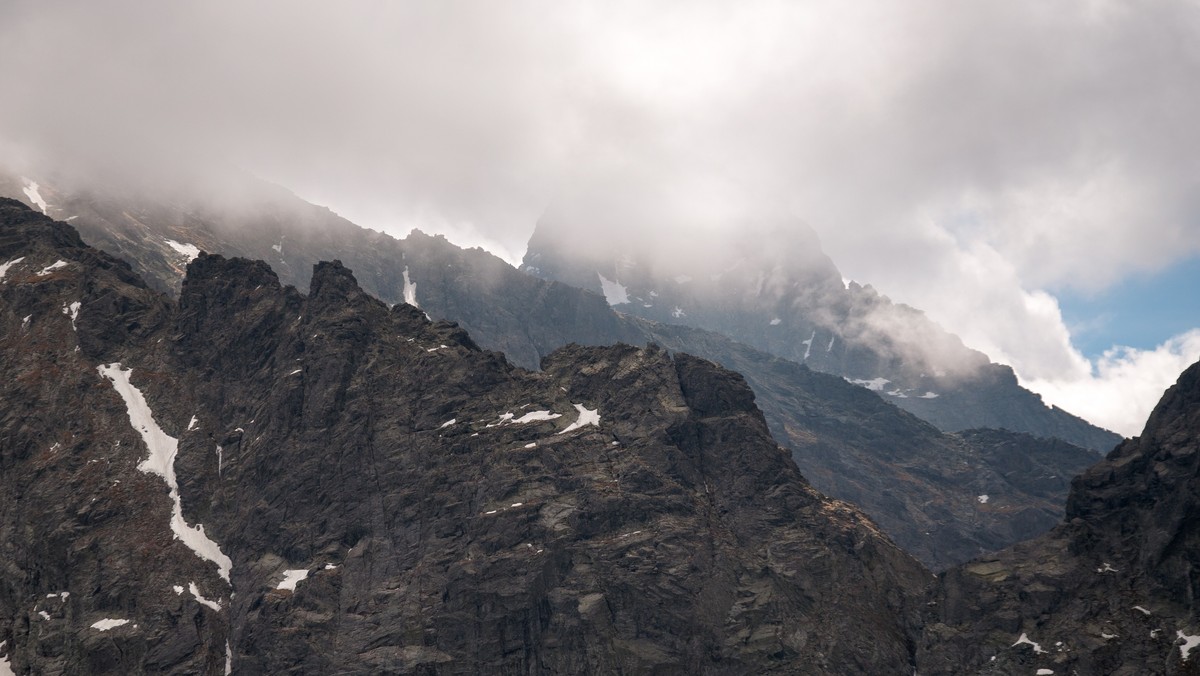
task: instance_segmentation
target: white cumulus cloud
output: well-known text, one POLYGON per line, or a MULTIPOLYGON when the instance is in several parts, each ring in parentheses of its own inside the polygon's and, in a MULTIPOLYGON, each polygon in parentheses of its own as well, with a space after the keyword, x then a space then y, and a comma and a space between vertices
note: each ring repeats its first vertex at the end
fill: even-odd
POLYGON ((1200 330, 1192 330, 1171 338, 1152 350, 1140 350, 1124 347, 1113 348, 1094 361, 1087 370, 1072 377, 1024 380, 1024 385, 1042 394, 1045 401, 1059 406, 1126 436, 1139 434, 1149 414, 1166 389, 1174 383, 1183 370, 1200 360, 1200 330))

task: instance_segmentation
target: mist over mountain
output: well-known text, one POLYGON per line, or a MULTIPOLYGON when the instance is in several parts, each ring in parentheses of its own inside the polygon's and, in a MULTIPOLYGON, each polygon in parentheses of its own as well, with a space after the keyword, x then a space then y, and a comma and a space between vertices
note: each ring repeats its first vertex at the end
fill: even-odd
POLYGON ((502 7, 467 1, 332 5, 304 1, 170 5, 132 0, 96 4, 15 0, 0 8, 0 43, 8 47, 0 72, 13 91, 0 108, 0 158, 25 176, 71 171, 80 179, 149 182, 188 172, 197 184, 216 185, 236 170, 268 178, 363 225, 402 237, 415 226, 519 263, 535 222, 557 203, 586 207, 599 222, 616 223, 631 195, 648 194, 675 218, 711 217, 729 224, 765 205, 809 222, 846 276, 924 312, 968 345, 1013 368, 1024 385, 1096 424, 1132 436, 1171 377, 1200 355, 1200 339, 1185 327, 1146 326, 1136 345, 1107 328, 1127 321, 1129 301, 1105 307, 1096 316, 1064 318, 1057 299, 1068 292, 1115 300, 1124 283, 1192 262, 1200 251, 1194 186, 1200 137, 1191 121, 1200 105, 1193 86, 1200 62, 1191 45, 1200 29, 1200 11, 1188 0, 1170 0, 1137 7, 1119 1, 1073 3, 1048 9, 1040 2, 922 0, 903 7, 888 2, 728 3, 507 3, 502 7), (1081 352, 1072 336, 1087 329, 1089 350, 1081 352))
POLYGON ((1190 315, 1200 278, 1200 7, 1194 0, 1047 2, 1032 0, 573 2, 218 0, 202 2, 11 0, 0 4, 0 564, 0 676, 35 674, 989 674, 1199 674, 1200 322, 1190 315))
MULTIPOLYGON (((1051 480, 1038 485, 996 461, 962 438, 946 435, 878 399, 896 397, 869 391, 840 377, 821 377, 797 362, 779 359, 715 332, 642 320, 615 312, 602 295, 525 275, 485 252, 461 250, 442 238, 415 233, 400 241, 359 227, 270 185, 249 180, 240 192, 251 196, 260 184, 260 199, 208 205, 202 200, 164 201, 147 194, 64 193, 43 185, 49 200, 71 206, 77 215, 68 217, 90 240, 125 258, 156 287, 176 294, 187 261, 201 249, 267 259, 282 280, 307 289, 313 264, 331 257, 352 265, 363 288, 389 302, 415 304, 435 318, 457 321, 484 347, 500 350, 514 363, 536 370, 545 356, 568 343, 657 345, 705 357, 745 374, 766 415, 771 431, 820 490, 860 506, 901 546, 929 566, 940 569, 1043 532, 1061 516, 1068 478, 1095 461, 1096 455, 1079 448, 1075 454, 1047 453, 1035 440, 1014 435, 1023 464, 1048 467, 1051 480), (899 473, 905 480, 887 483, 899 473)), ((989 425, 1075 440, 1097 449, 1109 449, 1117 439, 1064 413, 1048 410, 1035 396, 1019 389, 1010 375, 995 382, 972 381, 949 394, 933 412, 967 423, 953 429, 989 425)), ((864 358, 880 361, 868 350, 864 358)))
POLYGON ((989 362, 988 356, 968 348, 917 309, 894 303, 871 287, 843 278, 835 264, 823 253, 817 235, 796 219, 766 216, 741 221, 736 228, 707 228, 654 220, 655 215, 643 213, 608 226, 576 213, 583 225, 562 214, 541 221, 531 240, 522 270, 544 278, 558 280, 603 294, 615 310, 666 324, 681 324, 715 331, 762 350, 875 390, 894 403, 950 432, 989 426, 1060 438, 1104 452, 1118 440, 1059 409, 1047 410, 1039 397, 1019 387, 1011 368, 989 362))
MULTIPOLYGON (((1186 590, 1196 556, 1191 484, 1195 482, 1197 364, 1165 396, 1143 432, 1073 482, 1065 522, 1042 537, 930 577, 857 510, 814 492, 773 439, 744 379, 707 361, 652 348, 565 348, 546 357, 540 374, 514 369, 500 354, 481 351, 460 327, 427 319, 417 307, 372 299, 339 262, 315 265, 307 297, 280 283, 267 264, 200 253, 188 266, 178 300, 148 288, 124 263, 85 245, 73 229, 9 200, 0 202, 0 354, 15 377, 0 387, 6 443, 0 456, 1 664, 16 671, 275 673, 282 669, 446 673, 509 670, 696 673, 1022 673, 1073 669, 1190 674, 1198 621, 1186 590)), ((966 446, 1014 471, 1026 491, 1058 478, 1027 462, 1035 442, 994 430, 961 434, 966 446)), ((796 408, 842 407, 840 395, 896 411, 870 391, 784 362, 833 386, 796 408)), ((1038 463, 1080 451, 1060 442, 1037 450, 1038 463)))

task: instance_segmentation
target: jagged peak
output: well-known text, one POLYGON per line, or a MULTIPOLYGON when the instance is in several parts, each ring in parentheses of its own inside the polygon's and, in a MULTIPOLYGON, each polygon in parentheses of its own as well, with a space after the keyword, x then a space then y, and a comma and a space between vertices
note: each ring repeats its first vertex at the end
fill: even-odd
POLYGON ((277 289, 281 286, 278 276, 264 261, 237 257, 226 257, 201 251, 197 257, 189 263, 183 287, 219 280, 226 285, 251 288, 267 285, 277 289))
POLYGON ((321 261, 314 265, 309 294, 310 300, 344 300, 355 295, 360 295, 364 293, 352 271, 343 265, 341 261, 336 259, 331 261, 321 261))

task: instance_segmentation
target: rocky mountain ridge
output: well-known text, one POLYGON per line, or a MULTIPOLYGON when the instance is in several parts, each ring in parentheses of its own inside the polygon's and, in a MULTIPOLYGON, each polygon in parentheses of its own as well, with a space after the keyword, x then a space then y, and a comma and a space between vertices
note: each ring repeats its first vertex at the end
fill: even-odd
POLYGON ((128 259, 139 273, 158 280, 153 286, 170 290, 189 259, 202 248, 231 256, 265 257, 283 281, 307 289, 311 267, 321 257, 341 259, 351 265, 364 289, 390 303, 413 302, 434 317, 457 321, 485 348, 501 350, 512 362, 533 368, 553 350, 567 344, 657 344, 710 359, 743 373, 756 394, 772 431, 820 490, 860 506, 905 550, 937 570, 1044 532, 1061 518, 1067 479, 1098 458, 1054 456, 1058 486, 1017 487, 968 443, 943 433, 880 401, 880 396, 835 377, 819 377, 800 365, 768 355, 713 332, 643 320, 614 312, 600 295, 524 274, 482 250, 462 250, 443 239, 414 232, 402 241, 363 229, 277 189, 243 209, 211 214, 203 206, 188 210, 173 202, 124 196, 108 199, 86 194, 62 194, 42 185, 51 213, 70 210, 85 239, 128 259))
POLYGON ((0 336, 5 372, 0 423, 0 632, 5 658, 16 673, 646 673, 888 673, 911 666, 918 608, 913 595, 930 577, 854 508, 814 492, 772 438, 743 379, 706 361, 657 349, 568 347, 547 357, 539 374, 514 368, 498 353, 482 351, 456 325, 432 322, 411 305, 388 306, 365 293, 338 262, 316 265, 307 297, 284 285, 265 263, 202 254, 191 263, 177 302, 145 286, 125 264, 84 245, 72 229, 10 202, 0 202, 0 336))
MULTIPOLYGON (((365 293, 340 263, 317 265, 309 296, 284 286, 265 263, 204 255, 192 263, 178 302, 148 288, 125 264, 85 245, 71 227, 0 200, 0 356, 10 377, 0 387, 0 661, 18 673, 539 672, 679 673, 1196 674, 1197 478, 1200 474, 1200 364, 1185 372, 1155 410, 1145 430, 1074 481, 1065 522, 1047 535, 930 577, 855 509, 814 492, 771 437, 743 379, 708 362, 658 349, 569 347, 548 357, 538 374, 512 368, 500 354, 481 351, 463 331, 404 304, 390 308, 365 293)), ((1014 451, 1010 437, 988 430, 960 435, 999 463, 1014 451)), ((1074 452, 1066 445, 1045 450, 1048 456, 1074 452)))

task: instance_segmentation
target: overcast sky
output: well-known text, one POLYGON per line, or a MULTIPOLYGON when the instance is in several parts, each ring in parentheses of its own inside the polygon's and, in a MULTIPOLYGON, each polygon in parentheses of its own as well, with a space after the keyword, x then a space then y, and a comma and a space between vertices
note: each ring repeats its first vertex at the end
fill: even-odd
POLYGON ((5 158, 51 165, 116 160, 137 165, 192 157, 244 167, 367 226, 402 235, 415 225, 518 261, 537 217, 564 192, 601 184, 619 200, 620 185, 657 185, 688 209, 734 214, 756 204, 782 205, 815 228, 842 273, 924 310, 971 345, 1016 368, 1025 383, 1066 408, 1124 434, 1135 434, 1164 387, 1200 353, 1200 317, 1171 315, 1169 294, 1192 310, 1200 248, 1200 8, 1196 1, 896 0, 779 2, 271 2, 71 2, 8 0, 0 4, 0 150, 5 158), (1136 288, 1168 298, 1157 321, 1136 313, 1136 288), (1148 325, 1124 349, 1123 317, 1148 325), (1073 315, 1065 321, 1058 299, 1069 299, 1073 315))

